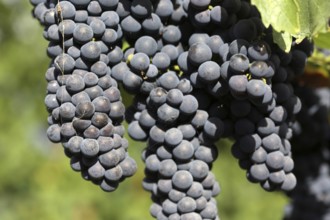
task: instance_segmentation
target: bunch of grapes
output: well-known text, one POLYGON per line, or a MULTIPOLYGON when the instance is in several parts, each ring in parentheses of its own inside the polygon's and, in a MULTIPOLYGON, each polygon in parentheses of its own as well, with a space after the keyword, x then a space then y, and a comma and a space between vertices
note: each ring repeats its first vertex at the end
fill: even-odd
POLYGON ((329 122, 330 102, 330 88, 312 88, 302 85, 295 85, 295 90, 302 101, 302 108, 298 115, 293 127, 293 136, 292 140, 294 160, 296 165, 293 171, 297 177, 297 185, 295 189, 288 194, 292 201, 286 208, 285 213, 285 220, 326 219, 330 218, 330 150, 330 126, 329 122))
POLYGON ((271 28, 264 27, 257 9, 248 1, 242 0, 58 0, 30 0, 34 7, 33 15, 44 27, 44 36, 49 42, 47 53, 52 60, 45 76, 48 83, 45 103, 49 114, 47 135, 52 142, 62 143, 65 153, 71 160, 71 166, 76 171, 80 171, 86 180, 90 180, 106 191, 113 191, 125 178, 133 175, 136 170, 136 162, 127 154, 128 143, 124 136, 123 119, 128 122, 128 133, 134 140, 147 142, 141 157, 145 163, 145 178, 142 186, 150 192, 153 203, 150 209, 151 215, 158 219, 219 219, 215 197, 221 190, 211 170, 218 153, 215 143, 221 138, 233 139, 232 154, 239 160, 239 166, 246 171, 248 179, 268 191, 280 190, 291 191, 295 186, 297 181, 293 171, 294 165, 291 153, 291 139, 297 126, 296 116, 303 105, 294 85, 295 78, 303 73, 306 61, 313 48, 313 44, 307 41, 295 46, 287 53, 281 50, 273 41, 271 28), (120 87, 134 97, 131 106, 123 106, 120 87))

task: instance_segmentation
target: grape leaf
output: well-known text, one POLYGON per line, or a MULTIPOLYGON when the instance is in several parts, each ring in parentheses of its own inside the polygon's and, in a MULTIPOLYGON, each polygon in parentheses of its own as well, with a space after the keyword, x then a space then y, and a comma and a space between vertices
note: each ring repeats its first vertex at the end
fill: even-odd
POLYGON ((316 46, 322 48, 326 49, 330 49, 330 30, 326 33, 321 33, 318 35, 313 38, 315 39, 313 39, 316 46))
POLYGON ((292 38, 290 34, 286 32, 281 32, 273 31, 273 38, 275 43, 286 52, 289 52, 291 48, 292 42, 292 38))
MULTIPOLYGON (((287 33, 296 39, 297 43, 301 42, 305 37, 311 38, 319 33, 327 31, 330 8, 330 0, 251 0, 251 3, 255 5, 258 9, 261 15, 262 20, 266 27, 272 26, 274 31, 281 33, 287 33)), ((288 51, 288 44, 281 44, 281 48, 288 51)), ((277 42, 284 41, 278 39, 277 42)))

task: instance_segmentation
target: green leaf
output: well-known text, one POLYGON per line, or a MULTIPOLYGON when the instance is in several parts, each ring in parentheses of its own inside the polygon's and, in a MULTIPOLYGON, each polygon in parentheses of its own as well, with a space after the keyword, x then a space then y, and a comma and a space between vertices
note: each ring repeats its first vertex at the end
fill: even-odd
POLYGON ((305 37, 309 38, 327 30, 330 8, 330 0, 251 0, 251 3, 255 5, 258 9, 261 14, 262 20, 266 27, 271 25, 276 32, 289 34, 293 37, 295 37, 297 42, 302 41, 305 37))
POLYGON ((318 47, 326 49, 330 49, 330 31, 326 33, 321 33, 313 38, 315 45, 318 47))
POLYGON ((291 48, 292 42, 292 38, 290 34, 286 32, 278 32, 274 30, 273 33, 273 38, 275 43, 286 52, 289 52, 291 48))

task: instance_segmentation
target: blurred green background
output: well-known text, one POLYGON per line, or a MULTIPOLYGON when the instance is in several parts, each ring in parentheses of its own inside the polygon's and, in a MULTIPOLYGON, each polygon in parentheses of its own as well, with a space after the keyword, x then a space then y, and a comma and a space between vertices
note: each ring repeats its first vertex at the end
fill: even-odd
MULTIPOLYGON (((69 165, 69 160, 64 155, 60 144, 54 145, 47 140, 45 132, 47 128, 47 113, 44 106, 44 99, 46 88, 44 77, 49 61, 46 55, 47 42, 42 36, 42 27, 31 16, 31 7, 28 1, 12 0, 1 0, 0 5, 0 220, 79 220, 83 219, 94 220, 133 220, 152 219, 149 214, 150 195, 142 189, 143 165, 140 156, 144 144, 130 141, 130 154, 137 160, 139 169, 136 175, 122 183, 117 191, 112 193, 105 193, 98 187, 82 179, 79 173, 73 172, 69 165)), ((226 220, 280 220, 287 199, 282 193, 269 193, 264 191, 257 185, 251 184, 246 180, 244 171, 240 170, 236 161, 230 154, 228 141, 219 142, 220 155, 214 166, 214 171, 221 185, 222 193, 217 197, 221 219, 226 220)))

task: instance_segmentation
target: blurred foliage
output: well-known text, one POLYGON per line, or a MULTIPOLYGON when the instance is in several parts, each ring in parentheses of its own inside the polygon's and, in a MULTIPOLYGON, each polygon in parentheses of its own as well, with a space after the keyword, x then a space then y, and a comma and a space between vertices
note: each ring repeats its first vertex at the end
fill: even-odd
MULTIPOLYGON (((31 16, 31 7, 27 1, 11 0, 2 0, 0 6, 0 133, 0 220, 79 220, 83 219, 94 220, 131 220, 152 219, 149 214, 150 195, 142 189, 143 165, 140 156, 144 143, 137 143, 130 140, 130 154, 137 160, 139 169, 136 175, 122 183, 117 191, 109 194, 92 184, 82 179, 79 174, 72 171, 69 165, 69 160, 64 155, 61 146, 52 144, 47 140, 45 132, 47 128, 47 113, 44 107, 44 100, 46 84, 44 77, 49 61, 45 52, 47 43, 42 36, 42 29, 31 16)), ((278 193, 269 193, 264 191, 257 185, 251 184, 246 180, 244 171, 240 170, 235 160, 230 154, 228 141, 219 142, 220 156, 214 166, 214 170, 223 190, 217 199, 219 206, 221 218, 225 220, 255 220, 259 219, 280 220, 287 200, 284 194, 278 193)))

